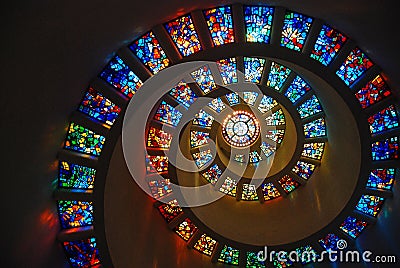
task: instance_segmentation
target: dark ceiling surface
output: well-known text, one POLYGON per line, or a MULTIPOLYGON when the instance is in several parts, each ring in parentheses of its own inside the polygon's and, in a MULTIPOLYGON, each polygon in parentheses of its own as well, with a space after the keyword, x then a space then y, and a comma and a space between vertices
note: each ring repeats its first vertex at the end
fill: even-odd
MULTIPOLYGON (((4 1, 1 8, 2 30, 2 74, 1 105, 2 145, 4 154, 2 158, 2 237, 0 262, 2 267, 66 267, 65 258, 54 238, 60 227, 54 215, 55 206, 52 200, 53 181, 56 177, 56 155, 63 142, 70 113, 76 109, 90 80, 96 76, 118 48, 127 44, 152 26, 195 9, 230 3, 226 1, 155 1, 151 0, 141 1, 38 1, 4 1)), ((337 0, 333 1, 304 0, 300 1, 242 1, 245 3, 279 5, 323 20, 352 38, 384 71, 392 88, 399 92, 400 86, 398 40, 398 15, 396 1, 337 0)), ((385 236, 391 236, 390 229, 398 236, 399 217, 392 215, 399 211, 391 211, 378 222, 378 230, 386 230, 385 236)), ((380 239, 378 231, 363 240, 380 239)), ((394 208, 400 207, 398 197, 388 205, 393 202, 394 208)), ((398 243, 389 247, 399 252, 398 243)), ((378 245, 386 246, 383 239, 378 245)))

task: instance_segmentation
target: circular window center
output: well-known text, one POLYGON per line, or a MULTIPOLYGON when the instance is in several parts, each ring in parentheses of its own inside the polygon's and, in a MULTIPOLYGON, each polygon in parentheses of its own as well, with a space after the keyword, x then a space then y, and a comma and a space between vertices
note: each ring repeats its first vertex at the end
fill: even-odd
POLYGON ((245 147, 251 145, 256 141, 259 136, 260 130, 259 123, 256 117, 252 114, 248 112, 244 111, 235 111, 234 113, 226 117, 223 123, 222 130, 224 139, 232 146, 241 147, 245 147))

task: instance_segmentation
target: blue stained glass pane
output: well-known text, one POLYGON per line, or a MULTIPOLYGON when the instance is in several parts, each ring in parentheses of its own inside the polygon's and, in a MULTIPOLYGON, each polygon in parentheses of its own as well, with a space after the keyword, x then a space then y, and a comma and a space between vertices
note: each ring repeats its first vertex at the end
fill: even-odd
POLYGON ((357 238, 367 225, 367 222, 362 221, 350 216, 346 218, 342 224, 341 223, 340 229, 349 235, 354 238, 357 238))
POLYGON ((301 161, 298 161, 296 165, 293 167, 292 171, 298 175, 302 178, 306 180, 308 180, 311 176, 316 166, 313 164, 301 161))
POLYGON ((265 268, 265 263, 264 261, 260 261, 257 254, 259 253, 257 252, 247 252, 246 255, 246 268, 265 268))
POLYGON ((312 158, 318 160, 320 160, 324 151, 324 149, 325 143, 305 143, 303 147, 302 156, 312 158))
POLYGON ((245 79, 246 82, 256 83, 260 83, 265 63, 266 60, 261 58, 256 58, 244 57, 244 61, 245 79))
POLYGON ((237 93, 231 92, 233 93, 226 94, 225 96, 231 107, 232 106, 240 103, 239 95, 237 93))
POLYGON ((206 150, 197 152, 192 154, 194 160, 198 168, 200 168, 204 166, 213 159, 210 148, 206 150))
POLYGON ((300 261, 303 265, 308 263, 315 262, 318 257, 318 255, 316 251, 309 245, 305 245, 307 246, 303 246, 296 249, 297 254, 300 260, 300 261))
POLYGON ((342 34, 331 27, 326 25, 323 25, 316 42, 313 50, 310 57, 322 63, 323 65, 328 66, 333 59, 337 53, 342 47, 348 38, 342 34))
POLYGON ((194 102, 198 97, 197 96, 184 81, 182 81, 176 86, 170 90, 169 95, 170 95, 186 108, 189 108, 194 102))
POLYGON ((377 196, 367 195, 363 195, 360 199, 355 209, 366 214, 372 216, 376 217, 377 215, 380 211, 384 201, 384 198, 377 196))
POLYGON ((334 251, 340 250, 338 249, 337 243, 340 239, 337 235, 333 234, 328 234, 327 236, 323 238, 318 241, 323 248, 329 252, 333 250, 334 251))
POLYGON ((378 141, 372 144, 372 160, 376 161, 383 160, 391 160, 398 159, 399 157, 399 151, 398 153, 399 148, 398 137, 396 136, 384 140, 378 141))
POLYGON ((147 67, 155 74, 162 70, 170 65, 170 62, 155 36, 154 36, 153 32, 148 32, 140 38, 130 45, 130 48, 133 52, 140 60, 143 64, 147 67))
POLYGON ((268 157, 272 155, 276 150, 276 147, 269 144, 270 143, 262 142, 262 145, 261 143, 260 147, 265 156, 268 157))
POLYGON ((308 138, 321 137, 326 135, 326 127, 324 118, 320 118, 306 124, 304 124, 304 133, 306 138, 308 138))
POLYGON ((119 56, 115 56, 103 70, 99 76, 119 91, 128 97, 131 98, 135 93, 143 84, 136 74, 132 71, 130 69, 123 61, 119 56))
POLYGON ((274 62, 272 62, 271 67, 268 78, 267 85, 268 86, 278 91, 280 90, 287 79, 291 72, 292 71, 288 68, 284 66, 274 62))
POLYGON ((269 126, 274 126, 285 125, 285 116, 282 109, 280 109, 273 113, 265 119, 266 121, 266 125, 269 126))
POLYGON ((395 176, 395 170, 394 168, 391 168, 387 169, 376 169, 372 170, 369 176, 367 184, 367 187, 376 189, 391 190, 394 182, 395 176))
POLYGON ((209 182, 214 185, 215 185, 217 181, 222 174, 222 172, 218 165, 216 164, 215 164, 209 168, 206 172, 202 173, 202 176, 209 182))
POLYGON ((191 75, 196 82, 199 86, 203 93, 206 94, 213 90, 217 87, 216 85, 210 69, 208 65, 204 65, 204 66, 197 70, 191 73, 191 75))
POLYGON ((67 255, 70 263, 72 267, 76 268, 87 267, 98 267, 100 264, 99 252, 97 246, 96 238, 92 237, 84 240, 73 241, 69 241, 63 242, 63 245, 67 255))
POLYGON ((313 20, 312 18, 298 13, 290 12, 286 12, 284 22, 281 40, 281 46, 297 51, 301 51, 304 45, 306 39, 313 20))
POLYGON ((248 104, 249 105, 253 106, 255 103, 257 99, 258 95, 258 93, 254 92, 244 92, 243 94, 243 98, 244 102, 248 104))
POLYGON ((246 30, 246 38, 247 42, 254 42, 269 43, 270 39, 272 24, 274 9, 266 6, 244 6, 244 18, 246 30))
POLYGON ((226 58, 228 59, 224 59, 217 61, 217 65, 219 70, 222 77, 223 82, 225 85, 228 84, 237 83, 237 74, 236 59, 234 58, 226 58))
POLYGON ((203 110, 200 110, 200 112, 196 114, 193 120, 193 125, 197 125, 199 126, 208 128, 211 127, 214 120, 214 118, 203 110))
POLYGON ((373 134, 385 132, 386 131, 399 126, 399 122, 396 110, 394 106, 390 104, 390 106, 369 117, 368 121, 370 126, 370 130, 373 134))
POLYGON ((94 185, 94 182, 96 174, 96 170, 95 169, 71 163, 64 161, 59 161, 59 167, 58 186, 62 188, 81 189, 93 189, 94 185))
POLYGON ((318 113, 321 112, 322 112, 322 108, 319 102, 319 101, 315 95, 314 95, 309 99, 307 100, 298 107, 297 108, 301 118, 303 119, 318 113))
POLYGON ((226 106, 221 99, 222 98, 215 98, 217 99, 213 99, 210 103, 209 102, 207 106, 209 107, 216 112, 219 113, 225 109, 226 107, 226 106))
POLYGON ((164 101, 162 101, 159 107, 154 116, 155 120, 174 126, 177 126, 182 116, 182 113, 177 110, 172 106, 168 104, 164 101))
POLYGON ((77 201, 73 200, 73 201, 60 200, 58 203, 58 211, 61 224, 62 228, 66 229, 67 228, 81 227, 93 225, 93 202, 83 201, 77 201))
POLYGON ((268 96, 263 95, 263 96, 258 107, 258 109, 261 113, 265 113, 273 108, 278 105, 278 102, 274 99, 268 96))
POLYGON ((296 77, 290 85, 288 89, 285 94, 286 97, 293 103, 294 103, 307 93, 307 92, 311 90, 311 89, 310 85, 303 80, 300 76, 296 76, 296 77))
POLYGON ((207 10, 204 11, 204 15, 214 44, 216 46, 234 42, 234 38, 233 21, 231 11, 231 6, 225 6, 223 7, 219 7, 207 10))

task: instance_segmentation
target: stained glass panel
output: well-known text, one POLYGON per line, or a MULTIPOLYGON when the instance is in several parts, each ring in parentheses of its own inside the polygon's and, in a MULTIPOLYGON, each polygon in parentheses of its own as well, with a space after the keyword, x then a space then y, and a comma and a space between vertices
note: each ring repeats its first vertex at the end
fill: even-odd
POLYGON ((64 148, 75 151, 96 156, 100 156, 106 138, 101 135, 97 134, 90 130, 86 128, 72 122, 71 121, 65 142, 64 148))
POLYGON ((202 176, 209 182, 213 185, 215 185, 217 181, 222 174, 222 172, 218 165, 216 164, 215 164, 209 168, 206 172, 202 173, 202 176))
POLYGON ((314 95, 312 95, 312 97, 308 99, 298 107, 297 106, 297 110, 299 113, 301 118, 303 119, 318 113, 321 112, 322 112, 322 108, 317 97, 314 95))
POLYGON ((347 58, 341 66, 337 71, 336 74, 344 81, 346 85, 350 86, 362 75, 371 67, 374 65, 370 59, 358 48, 351 51, 347 58))
POLYGON ((234 42, 234 36, 233 21, 231 11, 231 6, 225 6, 223 7, 219 7, 207 10, 204 11, 204 15, 214 44, 216 46, 234 42))
POLYGON ((256 83, 260 83, 263 72, 264 67, 266 60, 261 58, 245 57, 244 58, 244 69, 245 73, 244 74, 244 78, 246 82, 256 83))
POLYGON ((214 118, 203 110, 200 110, 200 112, 196 114, 192 122, 193 122, 193 125, 196 125, 207 128, 211 127, 214 120, 214 118))
POLYGON ((325 143, 305 143, 304 146, 302 153, 302 156, 319 160, 323 157, 322 156, 324 149, 325 143))
POLYGON ((378 196, 368 195, 362 195, 355 209, 365 214, 376 217, 377 215, 380 211, 384 201, 384 198, 378 196))
POLYGON ((281 196, 279 192, 275 186, 273 185, 275 184, 268 182, 270 183, 265 183, 261 185, 262 189, 264 198, 266 201, 274 199, 280 196, 281 196))
POLYGON ((224 182, 221 186, 219 190, 221 192, 231 196, 236 197, 237 183, 238 182, 234 179, 229 177, 227 177, 224 182))
POLYGON ((316 166, 314 164, 308 163, 302 161, 298 161, 296 165, 293 167, 292 171, 298 175, 302 178, 306 180, 308 180, 311 176, 316 166))
POLYGON ((244 18, 246 30, 246 38, 247 42, 254 42, 269 43, 270 41, 271 32, 274 9, 270 7, 264 6, 244 6, 244 18))
POLYGON ((150 180, 148 183, 150 190, 151 193, 154 198, 160 198, 172 192, 171 184, 169 179, 163 179, 165 178, 162 179, 150 180))
POLYGON ((372 145, 372 160, 376 161, 385 160, 391 160, 398 159, 399 157, 399 148, 398 137, 396 136, 394 137, 388 138, 380 141, 374 142, 372 145))
POLYGON ((154 114, 154 119, 160 122, 165 123, 172 126, 177 126, 182 116, 182 113, 169 104, 168 105, 165 101, 161 101, 159 108, 157 110, 155 116, 154 114))
POLYGON ((96 170, 85 166, 75 164, 64 161, 59 161, 59 168, 58 185, 60 188, 81 189, 93 189, 94 185, 94 182, 96 174, 96 170))
POLYGON ((66 229, 67 228, 81 227, 93 225, 93 202, 81 201, 71 201, 60 200, 58 203, 58 212, 62 228, 66 229))
POLYGON ((308 138, 321 137, 326 135, 326 127, 324 118, 320 118, 303 125, 304 130, 304 134, 306 138, 308 138))
POLYGON ((284 251, 280 251, 272 255, 272 261, 273 267, 278 268, 284 268, 289 267, 293 265, 293 263, 289 258, 289 257, 288 253, 284 251))
POLYGON ((333 59, 337 53, 342 47, 348 38, 342 34, 331 27, 327 25, 323 25, 310 57, 318 61, 327 67, 333 59))
POLYGON ((372 170, 369 176, 367 184, 367 187, 377 189, 387 190, 391 190, 394 182, 395 176, 395 169, 393 168, 389 168, 387 169, 376 169, 372 170))
POLYGON ((311 90, 311 89, 310 85, 303 80, 300 76, 296 76, 296 77, 290 85, 288 89, 285 94, 286 97, 293 103, 294 103, 307 93, 307 92, 311 90))
POLYGON ((161 129, 156 128, 154 127, 150 127, 149 130, 147 140, 147 147, 153 148, 164 149, 169 149, 172 138, 172 135, 161 129))
POLYGON ((249 105, 253 106, 255 103, 257 99, 258 95, 258 93, 254 92, 243 92, 243 98, 244 102, 248 104, 249 105))
POLYGON ((399 126, 399 122, 396 110, 394 106, 390 104, 390 106, 385 108, 377 113, 369 117, 368 121, 370 126, 370 130, 373 134, 385 132, 386 131, 399 126))
POLYGON ((258 252, 247 252, 246 255, 246 268, 265 268, 265 263, 264 261, 260 261, 257 256, 258 252))
POLYGON ((152 156, 146 155, 146 172, 147 174, 158 173, 163 173, 168 171, 168 157, 166 156, 152 156))
POLYGON ((206 94, 217 88, 216 84, 215 83, 214 78, 211 71, 209 66, 208 65, 204 65, 204 66, 197 70, 192 72, 191 75, 198 85, 203 93, 206 94))
POLYGON ((278 130, 268 130, 266 136, 268 138, 279 144, 282 143, 285 131, 280 129, 278 130))
POLYGON ((188 56, 192 54, 202 50, 202 49, 198 35, 196 31, 190 15, 185 15, 165 24, 164 26, 174 42, 180 52, 184 56, 188 56))
POLYGON ((249 153, 249 162, 252 163, 257 163, 261 161, 262 161, 262 159, 258 152, 257 151, 253 151, 249 153))
POLYGON ((167 222, 170 222, 176 217, 183 212, 182 211, 182 210, 177 201, 178 200, 172 200, 171 202, 165 203, 162 204, 157 207, 160 213, 167 222))
POLYGON ((218 113, 219 113, 225 109, 226 107, 226 106, 222 100, 220 99, 222 98, 217 98, 213 99, 210 103, 209 102, 207 106, 211 108, 214 111, 218 113))
POLYGON ((285 66, 279 64, 274 62, 272 62, 267 82, 267 86, 268 86, 278 91, 280 90, 287 79, 291 72, 291 70, 285 66))
POLYGON ((283 189, 286 193, 289 193, 294 190, 300 186, 301 185, 288 175, 286 175, 280 179, 279 179, 278 183, 279 182, 283 189))
POLYGON ((296 249, 297 255, 298 256, 300 261, 303 265, 308 263, 315 262, 315 261, 318 257, 318 255, 316 251, 309 245, 305 245, 307 246, 303 246, 296 249))
POLYGON ((233 93, 226 94, 225 96, 231 107, 232 106, 238 104, 239 104, 240 100, 239 99, 239 95, 237 93, 231 92, 233 93))
POLYGON ((208 143, 209 135, 209 133, 198 131, 193 131, 193 129, 190 133, 191 138, 190 143, 192 148, 198 147, 200 146, 208 143))
POLYGON ((285 116, 282 109, 280 109, 278 110, 270 115, 271 116, 266 117, 266 125, 269 126, 279 126, 284 125, 286 124, 285 120, 285 116))
POLYGON ((143 64, 147 67, 155 74, 162 70, 170 65, 170 61, 154 35, 153 32, 148 32, 140 38, 130 45, 130 48, 143 64))
POLYGON ((113 125, 116 119, 121 111, 121 108, 116 105, 108 99, 106 98, 94 89, 91 86, 86 93, 78 109, 82 112, 99 121, 105 123, 109 125, 113 125))
POLYGON ((391 91, 389 87, 381 75, 377 75, 374 79, 370 81, 362 88, 355 94, 356 97, 359 101, 362 108, 366 108, 374 104, 391 95, 391 91))
POLYGON ((62 242, 70 263, 72 267, 76 268, 83 267, 97 267, 100 263, 99 252, 97 246, 96 238, 92 237, 87 239, 75 241, 68 241, 62 242))
POLYGON ((281 39, 281 46, 297 51, 301 51, 303 47, 313 20, 313 19, 302 14, 291 12, 286 12, 284 22, 281 39))
POLYGON ((238 82, 237 77, 237 72, 236 59, 234 58, 226 58, 228 59, 224 59, 217 61, 217 65, 221 75, 223 82, 226 86, 228 84, 237 83, 238 82))
POLYGON ((197 230, 198 229, 192 222, 189 218, 186 218, 183 222, 176 227, 175 226, 174 230, 180 237, 186 241, 188 241, 197 230))
POLYGON ((192 154, 194 160, 198 168, 200 168, 204 166, 213 159, 210 148, 206 150, 197 152, 192 154))
POLYGON ((232 265, 238 265, 239 263, 239 250, 226 245, 225 245, 221 252, 219 257, 218 260, 220 262, 232 265))
POLYGON ((245 162, 245 158, 243 154, 235 154, 234 159, 236 162, 243 163, 245 162))
POLYGON ((184 81, 181 81, 180 83, 169 91, 169 95, 173 97, 178 103, 182 104, 185 108, 189 108, 194 102, 198 97, 184 81))
POLYGON ((194 248, 203 254, 211 256, 214 249, 216 245, 217 241, 205 234, 204 233, 196 243, 195 242, 194 248))
POLYGON ((263 95, 263 96, 258 107, 258 109, 261 113, 265 113, 273 108, 278 105, 278 102, 274 99, 268 96, 263 95))
POLYGON ((130 69, 123 61, 119 56, 115 56, 102 71, 99 76, 119 91, 128 97, 131 98, 135 93, 142 85, 143 83, 136 74, 132 71, 130 69))
POLYGON ((357 238, 361 233, 367 225, 367 222, 362 221, 350 216, 346 218, 342 224, 341 223, 340 229, 349 235, 354 238, 357 238))
POLYGON ((256 190, 256 186, 251 184, 243 184, 242 193, 242 200, 253 201, 254 201, 258 200, 258 196, 256 190))
POLYGON ((269 144, 270 143, 262 142, 262 145, 261 143, 260 147, 265 156, 268 157, 272 155, 276 150, 276 147, 269 144))
POLYGON ((318 240, 319 244, 327 251, 329 252, 333 250, 334 251, 335 251, 339 250, 337 243, 340 239, 337 235, 331 233, 326 236, 325 237, 318 240))

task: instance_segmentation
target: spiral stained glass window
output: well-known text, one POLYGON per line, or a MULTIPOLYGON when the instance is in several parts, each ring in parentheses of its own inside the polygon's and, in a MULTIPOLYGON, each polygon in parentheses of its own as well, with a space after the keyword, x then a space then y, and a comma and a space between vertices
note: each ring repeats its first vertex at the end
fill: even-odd
POLYGON ((269 43, 270 41, 271 32, 274 8, 265 6, 244 6, 244 18, 246 30, 246 42, 252 42, 269 43))
POLYGON ((258 107, 258 109, 261 113, 265 113, 272 109, 273 108, 278 105, 278 102, 274 99, 268 96, 263 95, 263 96, 258 107))
POLYGON ((157 207, 158 210, 163 217, 166 221, 166 222, 170 222, 175 218, 182 213, 182 210, 177 201, 177 200, 174 199, 167 203, 163 203, 157 207))
POLYGON ((359 101, 362 108, 366 108, 378 102, 391 95, 391 91, 389 87, 381 75, 377 75, 374 79, 370 81, 362 88, 358 91, 355 95, 358 100, 359 101))
POLYGON ((222 98, 217 98, 213 99, 210 103, 209 102, 207 106, 213 110, 214 111, 218 113, 219 113, 225 109, 226 107, 226 106, 221 99, 222 98))
POLYGON ((389 138, 383 140, 377 141, 372 144, 372 160, 376 161, 385 160, 394 160, 399 158, 399 147, 398 138, 399 137, 396 136, 389 138))
POLYGON ((217 61, 217 65, 222 78, 223 82, 226 86, 228 84, 237 83, 238 82, 237 78, 237 74, 236 59, 234 58, 226 58, 228 59, 224 59, 217 61))
POLYGON ((101 122, 112 126, 122 109, 116 105, 108 99, 91 87, 90 87, 86 93, 79 107, 79 111, 80 111, 101 122))
POLYGON ((192 222, 189 218, 186 218, 183 222, 176 227, 175 226, 174 230, 180 237, 186 241, 188 241, 198 229, 192 222))
POLYGON ((283 189, 286 193, 289 193, 294 190, 300 186, 300 184, 288 175, 286 175, 280 179, 279 179, 278 183, 279 182, 283 189))
POLYGON ((325 143, 305 143, 303 148, 302 155, 302 156, 318 160, 321 160, 324 149, 325 143))
POLYGON ((190 143, 192 148, 195 148, 203 145, 208 143, 209 135, 209 133, 200 131, 193 131, 193 129, 190 133, 190 143))
POLYGON ((290 85, 286 92, 285 91, 285 96, 293 103, 294 103, 307 93, 307 92, 311 90, 311 88, 308 83, 303 80, 300 76, 296 76, 296 77, 290 85))
POLYGON ((101 135, 97 134, 90 130, 84 127, 72 122, 69 127, 69 131, 68 131, 64 146, 65 149, 76 151, 78 152, 95 156, 99 156, 100 155, 105 142, 105 138, 101 135))
POLYGON ((218 260, 220 262, 232 265, 238 265, 239 263, 239 250, 226 245, 225 245, 221 252, 219 257, 218 260))
POLYGON ((372 170, 369 176, 368 181, 366 186, 369 188, 387 190, 391 190, 395 179, 395 169, 393 168, 390 168, 386 169, 376 169, 372 170))
POLYGON ((256 83, 260 83, 265 63, 266 60, 261 58, 245 57, 244 58, 244 80, 247 82, 256 83))
POLYGON ((362 195, 357 205, 356 206, 356 210, 368 215, 376 217, 377 215, 380 211, 384 201, 384 198, 378 196, 368 195, 362 195))
POLYGON ((76 268, 81 267, 97 267, 100 263, 99 252, 97 246, 96 238, 93 237, 82 240, 74 241, 68 241, 62 242, 70 263, 72 267, 76 268))
POLYGON ((186 15, 178 18, 165 24, 164 26, 174 42, 178 49, 180 53, 184 56, 188 56, 192 54, 202 50, 201 44, 190 15, 186 15))
POLYGON ((258 93, 254 92, 243 92, 243 101, 249 105, 254 106, 255 103, 257 99, 258 95, 258 93))
POLYGON ((183 81, 180 82, 180 83, 169 91, 169 95, 173 97, 178 103, 182 104, 185 108, 189 108, 194 102, 198 97, 197 96, 191 89, 188 84, 187 84, 183 81))
POLYGON ((154 119, 160 122, 165 123, 172 126, 177 126, 182 116, 182 113, 169 104, 168 105, 165 101, 161 101, 159 108, 157 110, 155 116, 154 114, 154 119))
POLYGON ((253 151, 249 153, 249 162, 252 163, 257 163, 263 160, 262 159, 262 158, 257 151, 253 151))
POLYGON ((351 51, 347 58, 341 66, 337 71, 336 74, 344 81, 346 85, 350 86, 363 74, 371 67, 374 65, 372 61, 358 48, 351 51))
POLYGON ((81 201, 60 200, 58 203, 58 211, 61 224, 62 228, 67 229, 65 228, 69 228, 89 226, 93 224, 93 206, 92 202, 85 201, 81 201))
POLYGON ((197 125, 202 127, 209 128, 211 127, 214 120, 214 118, 203 110, 200 110, 200 112, 196 114, 192 122, 193 122, 193 125, 197 125))
POLYGON ((377 113, 369 117, 368 120, 370 127, 370 131, 374 134, 381 133, 399 126, 399 122, 395 107, 393 105, 389 105, 391 106, 385 108, 377 113))
POLYGON ((217 181, 222 174, 222 172, 218 165, 219 164, 215 164, 209 168, 206 172, 202 173, 202 176, 209 182, 213 185, 215 185, 217 181))
POLYGON ((266 183, 262 184, 262 190, 265 201, 271 200, 276 198, 280 196, 281 196, 279 192, 276 187, 275 187, 273 183, 269 182, 270 183, 266 183))
POLYGON ((151 195, 156 199, 164 196, 172 192, 171 184, 169 179, 165 179, 164 178, 160 179, 150 180, 148 183, 150 190, 151 195))
POLYGON ((276 126, 285 125, 285 117, 282 109, 280 109, 273 113, 265 119, 267 126, 276 126))
POLYGON ((265 268, 265 263, 264 261, 260 261, 256 252, 247 252, 246 255, 246 267, 251 268, 265 268))
POLYGON ((301 118, 303 119, 318 113, 321 112, 322 112, 322 108, 319 102, 319 101, 315 95, 312 95, 312 97, 303 102, 298 108, 297 106, 297 110, 299 113, 301 118))
POLYGON ((285 131, 286 130, 279 129, 275 129, 277 130, 268 130, 266 136, 269 140, 270 139, 275 142, 279 144, 282 143, 285 131))
POLYGON ((242 200, 253 201, 254 201, 258 200, 258 196, 256 190, 256 186, 251 184, 243 184, 242 193, 242 200))
POLYGON ((313 50, 310 57, 318 61, 327 67, 334 58, 338 52, 343 46, 347 39, 346 36, 327 25, 323 25, 316 42, 313 50))
POLYGON ((194 248, 200 252, 206 255, 211 256, 214 249, 216 245, 217 241, 206 234, 203 234, 197 242, 195 243, 194 248))
POLYGON ((318 255, 315 249, 311 248, 313 247, 309 245, 306 245, 295 249, 300 262, 304 265, 308 263, 315 262, 315 261, 318 257, 318 255))
POLYGON ((150 31, 134 42, 129 46, 132 51, 146 67, 148 67, 153 74, 157 73, 170 65, 170 62, 161 46, 160 45, 154 34, 150 31))
POLYGON ((318 240, 319 244, 326 250, 328 251, 328 252, 333 250, 336 251, 339 249, 337 245, 337 242, 341 239, 336 235, 331 233, 325 236, 325 237, 318 240))
POLYGON ((248 112, 244 111, 236 111, 232 114, 227 116, 223 122, 222 127, 222 134, 224 138, 230 145, 238 147, 245 147, 250 145, 256 141, 258 137, 260 132, 260 128, 259 123, 256 117, 252 114, 248 112))
POLYGON ((353 238, 357 238, 361 233, 367 225, 367 222, 360 220, 357 219, 353 217, 349 216, 350 217, 347 217, 341 225, 340 228, 341 230, 353 238))
POLYGON ((324 118, 320 118, 303 125, 305 126, 302 127, 304 128, 304 134, 306 138, 308 138, 321 137, 326 135, 326 127, 324 118))
POLYGON ((308 180, 311 176, 316 166, 313 164, 301 161, 298 161, 296 165, 293 167, 292 171, 298 175, 302 178, 306 180, 308 180))
POLYGON ((147 147, 151 148, 162 149, 169 149, 171 143, 172 137, 172 135, 164 130, 153 127, 150 127, 148 134, 147 141, 147 147))
POLYGON ((234 37, 233 20, 231 12, 231 6, 225 6, 223 7, 219 7, 210 9, 204 11, 204 15, 209 29, 214 46, 222 45, 235 42, 234 37))
POLYGON ((268 76, 267 85, 268 86, 278 91, 280 90, 287 79, 291 72, 291 70, 287 67, 274 62, 271 63, 270 71, 268 76))
POLYGON ((237 93, 231 92, 233 93, 226 94, 225 96, 231 107, 232 106, 240 103, 239 95, 237 93))
POLYGON ((206 94, 217 88, 216 84, 215 83, 214 78, 211 71, 209 65, 205 65, 203 66, 197 70, 192 72, 191 75, 198 85, 203 93, 206 94))
POLYGON ((168 157, 166 156, 152 156, 146 155, 146 172, 147 174, 158 173, 163 173, 168 171, 168 157))
POLYGON ((59 167, 58 186, 61 188, 78 189, 82 189, 86 190, 89 189, 93 189, 96 174, 96 170, 88 167, 67 162, 68 161, 59 161, 59 167))
POLYGON ((213 158, 210 148, 206 150, 197 152, 193 154, 192 155, 196 165, 197 165, 198 168, 200 168, 204 166, 212 160, 213 158))
POLYGON ((139 78, 124 62, 119 56, 115 56, 102 71, 99 76, 119 91, 125 95, 130 99, 141 86, 142 86, 143 82, 139 78))
POLYGON ((313 20, 311 17, 306 16, 302 14, 291 12, 286 12, 284 19, 284 22, 281 39, 281 46, 297 51, 301 51, 304 45, 306 39, 313 20))
POLYGON ((260 146, 261 149, 265 156, 267 157, 271 156, 276 150, 276 147, 266 142, 262 142, 260 146))
POLYGON ((224 182, 221 186, 219 190, 221 192, 231 196, 236 197, 237 185, 237 181, 234 179, 230 177, 227 177, 224 182))

